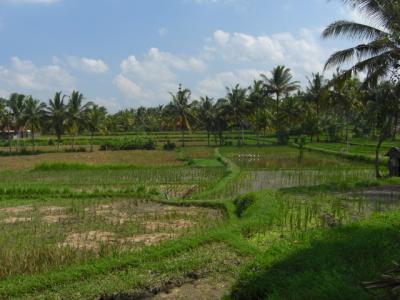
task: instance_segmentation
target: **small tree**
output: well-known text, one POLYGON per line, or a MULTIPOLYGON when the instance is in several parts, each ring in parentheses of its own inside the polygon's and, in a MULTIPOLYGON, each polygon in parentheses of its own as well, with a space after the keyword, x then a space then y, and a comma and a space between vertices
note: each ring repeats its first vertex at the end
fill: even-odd
POLYGON ((66 123, 67 114, 66 110, 67 108, 64 102, 64 98, 67 96, 62 96, 62 92, 57 92, 52 99, 49 100, 49 104, 47 108, 47 117, 48 115, 50 125, 53 129, 57 137, 57 150, 59 150, 61 142, 61 139, 65 129, 66 123))
POLYGON ((90 151, 93 152, 93 144, 94 134, 99 130, 102 123, 105 119, 106 113, 107 113, 105 108, 97 105, 93 105, 87 112, 86 118, 86 122, 88 129, 91 134, 90 151))
POLYGON ((91 102, 83 103, 84 98, 82 94, 77 91, 73 91, 70 97, 67 107, 67 117, 68 129, 70 133, 73 137, 71 147, 73 150, 75 145, 75 140, 80 128, 84 127, 85 123, 85 117, 88 110, 92 104, 91 102))
POLYGON ((43 123, 45 115, 45 109, 46 105, 37 100, 33 100, 32 96, 28 96, 26 100, 25 108, 23 112, 23 122, 25 126, 31 130, 32 148, 33 152, 35 149, 35 132, 40 129, 43 123))
POLYGON ((182 147, 186 146, 185 145, 185 129, 191 130, 190 119, 195 118, 192 109, 192 104, 190 103, 191 91, 188 89, 183 89, 180 83, 178 91, 176 94, 170 93, 172 100, 166 107, 166 113, 174 117, 178 121, 177 124, 180 128, 182 136, 182 147))
POLYGON ((377 88, 374 88, 371 92, 371 100, 375 108, 376 120, 376 125, 378 132, 378 139, 377 144, 375 150, 375 170, 377 178, 381 178, 380 167, 380 150, 383 142, 387 139, 391 137, 395 128, 396 112, 398 108, 398 103, 397 99, 400 94, 400 85, 398 84, 394 85, 389 81, 381 83, 377 88))

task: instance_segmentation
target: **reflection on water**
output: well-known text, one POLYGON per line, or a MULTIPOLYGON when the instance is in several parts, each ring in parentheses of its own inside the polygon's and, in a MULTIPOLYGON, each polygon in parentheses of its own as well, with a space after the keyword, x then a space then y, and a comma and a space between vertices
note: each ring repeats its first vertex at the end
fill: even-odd
POLYGON ((306 186, 314 186, 327 183, 345 181, 364 179, 373 179, 375 175, 374 171, 371 169, 324 169, 320 170, 316 169, 303 169, 281 170, 272 171, 268 170, 247 171, 242 173, 238 179, 230 184, 222 195, 216 195, 216 197, 234 197, 241 194, 259 191, 265 189, 275 189, 306 186))
POLYGON ((310 228, 321 227, 335 227, 350 223, 370 216, 375 213, 383 212, 400 208, 400 193, 384 193, 379 196, 376 192, 372 198, 370 194, 363 192, 337 195, 319 195, 311 198, 307 197, 288 197, 282 200, 282 208, 281 223, 277 226, 282 230, 306 230, 310 228))

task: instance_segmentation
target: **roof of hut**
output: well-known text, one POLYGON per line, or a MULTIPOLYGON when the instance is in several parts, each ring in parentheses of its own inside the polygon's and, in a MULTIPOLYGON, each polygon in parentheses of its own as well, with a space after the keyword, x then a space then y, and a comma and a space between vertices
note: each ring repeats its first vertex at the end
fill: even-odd
POLYGON ((385 156, 390 157, 396 157, 400 158, 400 147, 392 147, 386 154, 385 156))

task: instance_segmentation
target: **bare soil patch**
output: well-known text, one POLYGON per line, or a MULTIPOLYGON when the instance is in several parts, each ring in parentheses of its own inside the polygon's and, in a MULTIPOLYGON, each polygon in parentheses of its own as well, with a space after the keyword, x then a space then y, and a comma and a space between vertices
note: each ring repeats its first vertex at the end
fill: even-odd
POLYGON ((65 215, 47 215, 42 218, 42 221, 48 224, 54 224, 61 223, 71 218, 71 216, 65 215))
POLYGON ((64 242, 58 244, 59 247, 69 247, 74 249, 83 250, 89 250, 97 252, 101 249, 102 246, 108 246, 112 245, 117 246, 121 246, 129 244, 138 244, 151 245, 156 244, 162 241, 174 238, 177 235, 173 234, 161 233, 146 234, 130 237, 124 238, 117 238, 116 234, 112 232, 98 231, 90 231, 82 233, 70 233, 66 238, 64 242))
POLYGON ((59 244, 59 247, 68 247, 76 249, 99 251, 102 245, 109 245, 115 243, 117 240, 115 234, 111 232, 97 231, 88 231, 90 232, 78 233, 72 233, 68 235, 64 242, 59 244))
POLYGON ((57 215, 61 213, 64 213, 70 209, 69 207, 51 206, 44 206, 39 209, 40 213, 50 215, 57 215))
POLYGON ((193 221, 186 220, 180 219, 182 220, 164 221, 153 221, 145 222, 144 225, 146 229, 146 230, 150 231, 163 230, 167 229, 170 230, 182 230, 187 229, 195 225, 193 221))
POLYGON ((118 241, 122 244, 138 244, 151 245, 156 244, 165 240, 171 239, 176 237, 177 235, 176 234, 160 233, 154 233, 152 234, 146 234, 125 238, 121 239, 118 241))
POLYGON ((23 223, 32 221, 32 218, 28 217, 10 217, 5 219, 4 219, 0 221, 1 223, 10 224, 23 223))
POLYGON ((21 206, 9 207, 0 209, 0 214, 1 212, 15 214, 23 213, 27 212, 32 211, 34 210, 33 206, 29 205, 23 205, 25 206, 21 206))
POLYGON ((178 287, 175 287, 164 292, 162 292, 149 299, 156 300, 184 300, 188 299, 205 300, 218 300, 222 298, 225 294, 228 288, 228 284, 220 281, 216 281, 210 278, 204 278, 190 282, 178 287))

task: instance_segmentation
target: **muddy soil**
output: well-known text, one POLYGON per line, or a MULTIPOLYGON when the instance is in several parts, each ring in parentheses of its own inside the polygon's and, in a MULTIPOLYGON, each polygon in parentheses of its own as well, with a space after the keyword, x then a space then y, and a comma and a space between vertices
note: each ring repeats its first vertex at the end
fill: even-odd
POLYGON ((184 300, 188 299, 205 300, 218 300, 222 298, 227 292, 229 288, 228 284, 220 281, 208 278, 196 280, 185 284, 179 287, 175 287, 164 292, 162 292, 154 296, 146 299, 157 300, 184 300))

